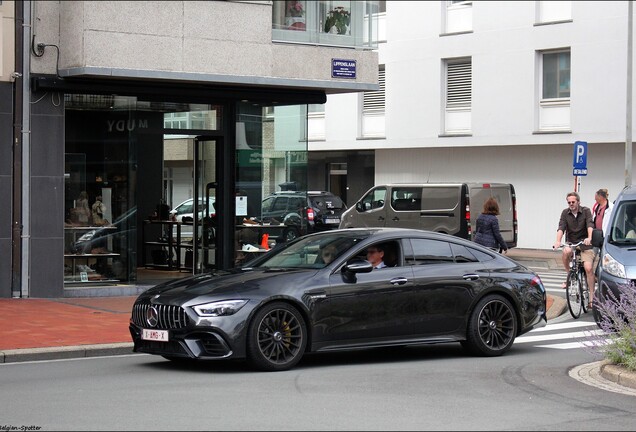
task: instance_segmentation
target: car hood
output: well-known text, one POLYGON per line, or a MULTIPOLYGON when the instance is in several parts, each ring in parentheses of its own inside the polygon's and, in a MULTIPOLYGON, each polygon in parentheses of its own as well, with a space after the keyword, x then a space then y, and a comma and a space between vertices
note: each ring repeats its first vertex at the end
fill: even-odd
POLYGON ((179 279, 163 283, 147 290, 138 297, 137 302, 145 302, 183 306, 190 306, 220 299, 241 298, 259 299, 274 295, 292 295, 292 291, 296 291, 313 280, 312 285, 314 287, 317 270, 313 269, 287 269, 283 268, 269 269, 251 268, 249 269, 234 269, 226 271, 221 271, 179 279))

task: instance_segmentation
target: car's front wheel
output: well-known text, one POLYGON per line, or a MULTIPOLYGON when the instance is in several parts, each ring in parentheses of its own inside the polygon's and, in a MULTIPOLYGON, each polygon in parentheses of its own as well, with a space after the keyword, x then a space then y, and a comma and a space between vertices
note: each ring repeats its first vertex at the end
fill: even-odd
POLYGON ((469 319, 467 334, 467 340, 462 342, 463 346, 474 354, 485 356, 496 356, 501 355, 511 348, 517 333, 517 321, 515 312, 513 307, 509 301, 503 297, 496 295, 490 295, 483 298, 475 307, 469 319))
POLYGON ((248 329, 247 346, 248 359, 256 369, 267 371, 280 371, 290 369, 298 363, 305 351, 307 340, 307 334, 306 325, 302 316, 296 308, 286 303, 277 302, 266 305, 258 311, 252 320, 248 329))

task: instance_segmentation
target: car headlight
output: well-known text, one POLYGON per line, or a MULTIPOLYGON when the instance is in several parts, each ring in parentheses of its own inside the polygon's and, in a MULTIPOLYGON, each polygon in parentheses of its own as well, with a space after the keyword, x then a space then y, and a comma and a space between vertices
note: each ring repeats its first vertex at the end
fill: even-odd
POLYGON ((624 265, 619 262, 612 257, 609 253, 605 253, 603 257, 602 265, 604 270, 610 274, 617 277, 622 278, 626 278, 626 274, 624 265))
POLYGON ((232 315, 240 310, 249 300, 227 300, 225 301, 220 301, 198 305, 193 307, 193 308, 198 315, 202 317, 210 317, 227 316, 232 315))

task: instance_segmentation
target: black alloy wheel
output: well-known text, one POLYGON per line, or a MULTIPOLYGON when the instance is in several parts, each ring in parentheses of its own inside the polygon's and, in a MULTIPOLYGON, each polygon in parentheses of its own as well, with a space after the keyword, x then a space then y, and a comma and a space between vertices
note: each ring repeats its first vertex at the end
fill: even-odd
POLYGON ((283 240, 284 242, 288 242, 293 240, 299 237, 299 233, 297 229, 294 227, 289 227, 284 230, 283 235, 283 240))
POLYGON ((267 305, 257 312, 249 326, 247 342, 247 352, 249 361, 258 369, 266 371, 280 371, 289 369, 296 365, 303 356, 307 341, 306 334, 306 326, 303 318, 296 308, 288 304, 280 302, 275 302, 267 305))
POLYGON ((501 355, 511 348, 517 333, 517 318, 513 307, 507 299, 498 295, 490 295, 483 298, 474 309, 470 317, 467 332, 467 340, 462 342, 462 346, 474 354, 484 356, 497 356, 501 355))

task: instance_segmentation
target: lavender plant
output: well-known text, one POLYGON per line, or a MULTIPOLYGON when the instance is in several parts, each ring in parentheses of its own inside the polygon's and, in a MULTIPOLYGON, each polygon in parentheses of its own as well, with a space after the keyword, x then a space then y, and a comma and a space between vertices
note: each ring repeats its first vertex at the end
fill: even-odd
POLYGON ((608 295, 600 300, 595 299, 595 306, 600 317, 599 326, 603 332, 590 334, 589 339, 592 344, 591 347, 612 363, 624 366, 630 370, 636 371, 636 286, 632 283, 620 286, 621 293, 618 299, 609 289, 608 295))

